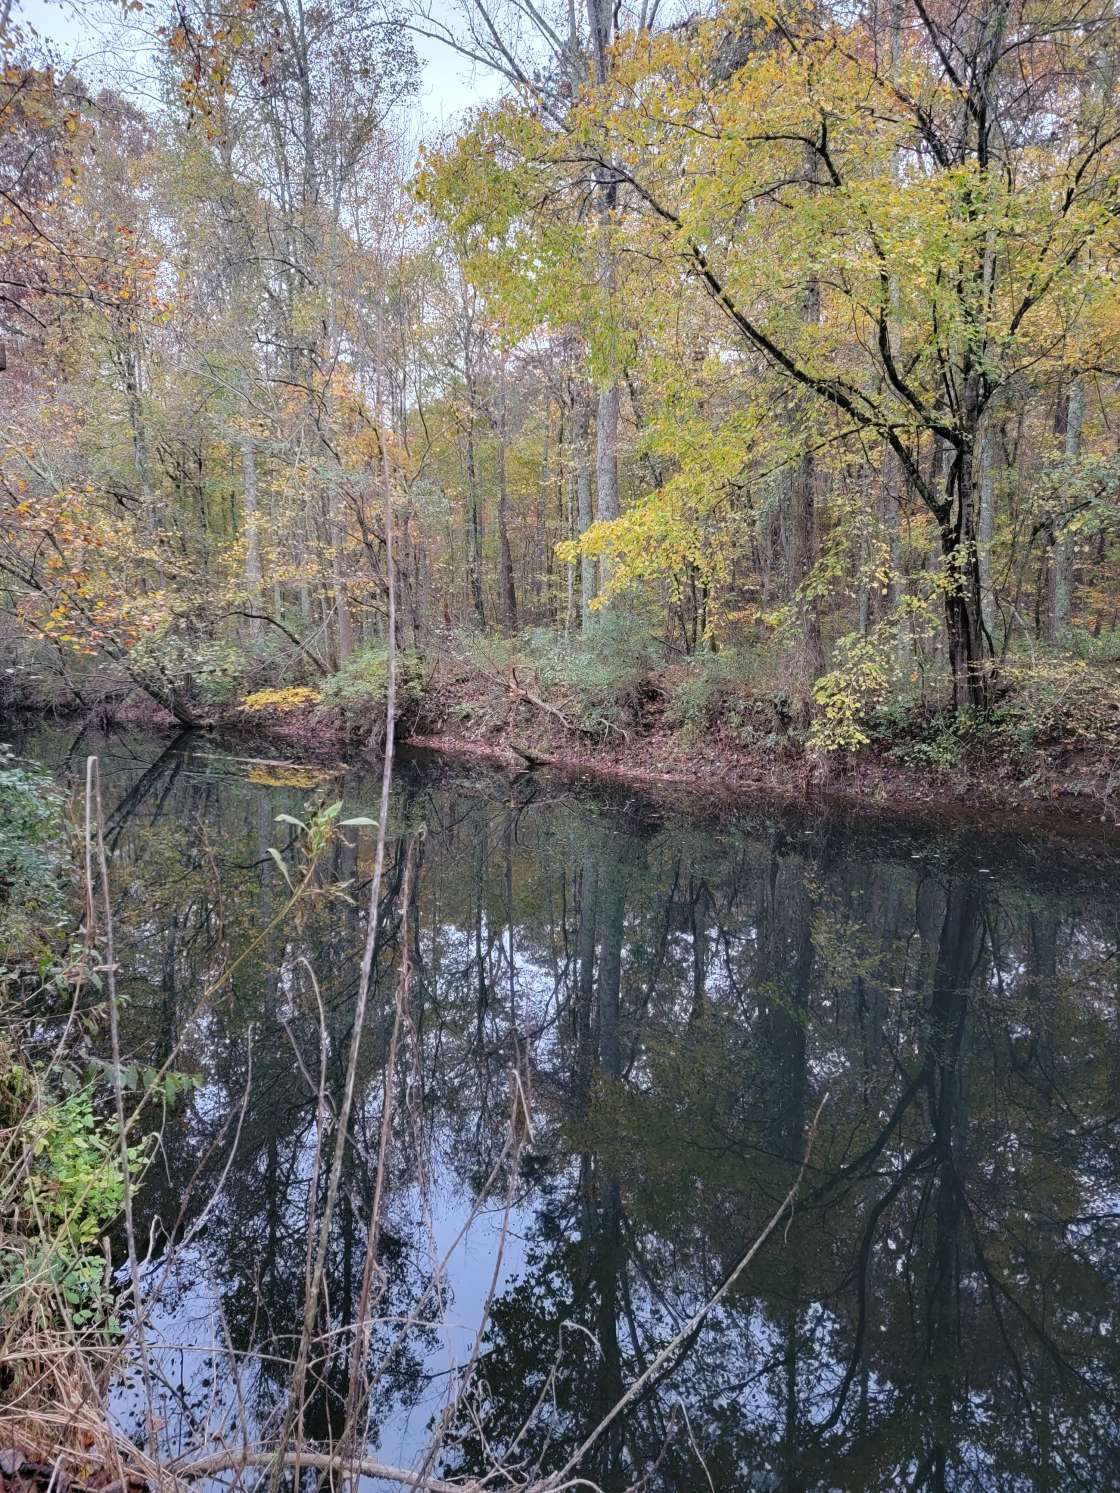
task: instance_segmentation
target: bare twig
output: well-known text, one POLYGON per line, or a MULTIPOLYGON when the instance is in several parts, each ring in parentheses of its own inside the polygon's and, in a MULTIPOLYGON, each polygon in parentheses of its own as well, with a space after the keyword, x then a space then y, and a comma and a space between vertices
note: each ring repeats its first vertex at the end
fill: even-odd
MULTIPOLYGON (((85 831, 87 878, 91 877, 91 842, 96 828, 96 856, 104 920, 106 990, 108 997, 110 1039, 122 1190, 122 1205, 129 1265, 130 1284, 137 1324, 142 1324, 143 1304, 133 1218, 131 1165, 124 1103, 112 915, 107 857, 104 840, 98 757, 87 757, 85 831)), ((155 1430, 151 1370, 145 1337, 141 1326, 138 1335, 141 1368, 147 1403, 146 1424, 150 1457, 159 1468, 158 1438, 155 1430)), ((91 913, 95 906, 92 878, 87 887, 88 906, 91 913)))
POLYGON ((175 1475, 183 1480, 215 1477, 223 1473, 240 1473, 252 1467, 271 1468, 278 1465, 282 1468, 308 1467, 327 1472, 349 1472, 352 1467, 364 1477, 375 1478, 431 1493, 476 1493, 482 1486, 477 1480, 454 1482, 427 1476, 365 1456, 355 1460, 346 1454, 306 1450, 286 1452, 276 1449, 247 1450, 236 1448, 177 1464, 173 1468, 175 1475))

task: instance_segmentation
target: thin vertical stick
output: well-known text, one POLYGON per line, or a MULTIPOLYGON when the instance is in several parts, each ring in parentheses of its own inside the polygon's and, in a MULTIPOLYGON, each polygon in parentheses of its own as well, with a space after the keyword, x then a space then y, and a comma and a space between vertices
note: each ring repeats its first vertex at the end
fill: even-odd
MULTIPOLYGON (((378 372, 377 393, 387 566, 388 612, 386 727, 377 841, 367 918, 367 935, 363 953, 342 1102, 336 1120, 336 1131, 322 1219, 319 1224, 314 1262, 305 1303, 300 1342, 293 1374, 292 1388, 297 1442, 302 1441, 305 1387, 309 1353, 324 1274, 330 1231, 339 1190, 367 1010, 373 963, 376 948, 393 764, 396 693, 396 604, 394 566, 392 479, 383 418, 384 338, 382 309, 378 309, 378 372)), ((273 1471, 272 1486, 277 1486, 283 1466, 283 1437, 273 1471)))
POLYGON ((152 1380, 143 1321, 144 1314, 134 1227, 128 1133, 124 1104, 112 912, 107 858, 103 835, 103 818, 98 757, 90 755, 86 765, 85 843, 88 908, 91 938, 96 907, 92 880, 93 832, 96 828, 96 856, 104 920, 106 986, 108 997, 110 1038, 123 1208, 131 1289, 146 1404, 146 1428, 149 1454, 159 1471, 160 1454, 155 1422, 152 1380))
POLYGON ((409 1001, 413 970, 409 945, 411 934, 411 908, 417 841, 415 835, 408 846, 402 892, 401 967, 397 985, 393 1023, 384 1071, 382 1108, 375 1184, 368 1227, 364 1263, 352 1343, 348 1393, 342 1440, 354 1461, 353 1484, 358 1480, 357 1462, 362 1452, 361 1428, 365 1423, 371 1386, 367 1383, 366 1363, 369 1347, 374 1273, 378 1270, 381 1223, 388 1183, 389 1150, 395 1114, 397 1056, 402 1027, 409 1001))

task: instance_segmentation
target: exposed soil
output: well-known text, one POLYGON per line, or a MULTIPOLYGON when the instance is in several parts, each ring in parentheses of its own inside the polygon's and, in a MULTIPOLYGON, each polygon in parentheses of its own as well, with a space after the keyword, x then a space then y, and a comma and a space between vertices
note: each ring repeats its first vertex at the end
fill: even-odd
POLYGON ((707 810, 760 795, 804 805, 838 803, 875 810, 895 809, 957 820, 974 818, 988 825, 1028 817, 1053 826, 1120 829, 1120 792, 1109 792, 1108 763, 1079 761, 1026 780, 1007 766, 960 767, 949 771, 911 769, 871 751, 857 760, 819 762, 806 756, 751 753, 715 738, 694 743, 665 732, 601 746, 546 742, 516 732, 517 751, 506 731, 489 738, 445 732, 412 735, 405 744, 411 749, 473 758, 510 771, 548 768, 585 781, 638 785, 670 792, 679 801, 691 800, 707 810))

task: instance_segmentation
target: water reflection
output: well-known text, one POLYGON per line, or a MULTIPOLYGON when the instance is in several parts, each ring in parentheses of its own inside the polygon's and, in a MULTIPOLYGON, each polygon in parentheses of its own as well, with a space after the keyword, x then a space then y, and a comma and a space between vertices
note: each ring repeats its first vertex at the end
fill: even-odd
MULTIPOLYGON (((495 1298, 469 1389, 450 1417, 442 1475, 558 1467, 730 1272, 792 1183, 818 1103, 828 1093, 796 1215, 650 1387, 599 1439, 579 1470, 600 1488, 733 1489, 1070 1489, 1120 1486, 1115 1315, 1120 1294, 1117 998, 1120 862, 1107 844, 1053 844, 1030 832, 992 837, 762 809, 716 824, 681 818, 642 801, 580 800, 558 782, 405 766, 396 785, 377 978, 329 1267, 329 1307, 320 1326, 340 1347, 325 1358, 305 1424, 310 1437, 337 1435, 376 1164, 406 845, 422 825, 409 927, 418 1048, 389 1168, 380 1319, 371 1344, 371 1445, 407 1462, 447 1403, 492 1286, 495 1298), (534 1112, 507 1230, 491 1197, 443 1281, 435 1272, 506 1143, 511 1058, 522 1057, 534 1112)), ((163 1362, 168 1445, 275 1428, 303 1308, 307 1210, 315 1205, 319 1057, 328 1113, 341 1092, 373 851, 366 831, 335 847, 315 901, 278 923, 286 889, 269 852, 290 834, 274 817, 334 788, 280 765, 239 762, 216 745, 116 739, 103 743, 117 914, 129 975, 128 1046, 155 1063, 180 1043, 205 1084, 172 1122, 144 1195, 145 1218, 186 1243, 159 1310, 168 1341, 196 1344, 163 1362), (226 957, 259 940, 217 999, 197 1002, 226 957), (235 1383, 224 1368, 227 1344, 247 1357, 235 1383)), ((376 803, 375 774, 340 783, 350 813, 376 803)), ((68 744, 45 735, 28 747, 67 771, 68 744)))

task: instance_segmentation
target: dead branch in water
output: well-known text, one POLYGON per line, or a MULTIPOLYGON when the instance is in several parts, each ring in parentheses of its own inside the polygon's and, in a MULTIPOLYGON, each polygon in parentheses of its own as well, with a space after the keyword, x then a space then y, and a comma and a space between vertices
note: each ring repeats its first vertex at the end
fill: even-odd
POLYGON ((540 1481, 532 1493, 559 1493, 560 1489, 570 1486, 569 1479, 605 1431, 661 1372, 685 1342, 693 1336, 706 1318, 727 1295, 788 1212, 792 1221, 792 1212, 810 1158, 820 1116, 828 1099, 827 1092, 822 1098, 811 1123, 803 1159, 796 1178, 776 1211, 717 1291, 686 1322, 670 1342, 658 1353, 639 1377, 615 1404, 557 1473, 540 1481))

